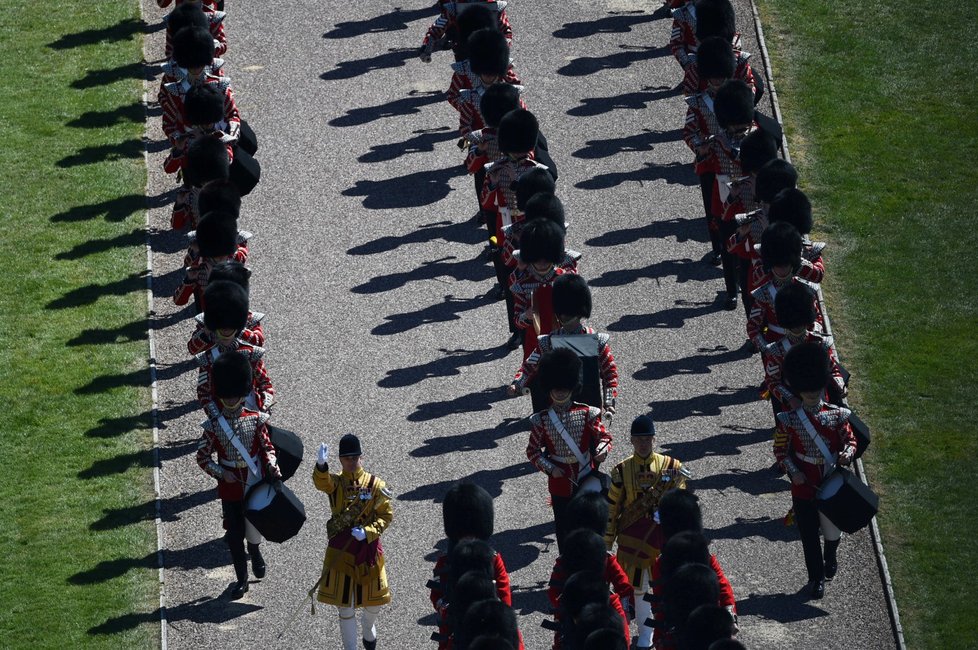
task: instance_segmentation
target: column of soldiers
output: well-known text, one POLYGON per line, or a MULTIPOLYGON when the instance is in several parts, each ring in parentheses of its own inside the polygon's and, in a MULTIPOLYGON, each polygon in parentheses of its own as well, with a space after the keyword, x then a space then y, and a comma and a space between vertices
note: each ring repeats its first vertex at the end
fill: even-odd
MULTIPOLYGON (((222 55, 228 51, 224 7, 208 0, 176 0, 176 7, 165 17, 166 41, 164 73, 158 95, 164 132, 171 147, 163 168, 175 176, 178 186, 171 221, 172 228, 188 235, 184 277, 172 297, 178 307, 193 302, 196 315, 187 348, 198 364, 197 398, 205 416, 196 456, 197 464, 215 481, 222 508, 222 526, 236 576, 227 592, 230 599, 241 599, 250 587, 249 558, 253 577, 261 581, 268 571, 261 551, 262 535, 245 515, 253 488, 269 482, 278 493, 299 462, 295 458, 288 469, 280 451, 292 445, 295 435, 270 424, 275 392, 264 362, 266 340, 262 313, 249 309, 250 270, 246 266, 252 234, 237 227, 243 199, 260 181, 256 135, 241 118, 222 55)), ((376 622, 381 606, 391 600, 379 537, 392 521, 391 495, 383 481, 363 470, 361 442, 351 433, 339 440, 339 472, 330 470, 328 444, 321 444, 312 478, 316 487, 327 494, 332 516, 327 526, 330 538, 316 590, 317 600, 336 606, 345 650, 376 647, 376 622), (358 635, 356 609, 362 609, 363 629, 358 635)), ((172 0, 157 0, 163 8, 172 0)))

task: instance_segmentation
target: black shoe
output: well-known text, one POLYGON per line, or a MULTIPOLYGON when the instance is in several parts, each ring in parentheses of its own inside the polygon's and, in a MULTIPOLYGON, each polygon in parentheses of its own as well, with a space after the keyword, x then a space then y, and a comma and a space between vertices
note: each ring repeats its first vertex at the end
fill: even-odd
POLYGON ((822 599, 824 596, 824 580, 816 580, 809 583, 810 598, 815 599, 822 599))
POLYGON ((709 264, 713 266, 720 266, 722 263, 722 257, 721 253, 717 252, 712 252, 708 259, 709 264))
POLYGON ((837 573, 838 567, 838 562, 834 560, 832 561, 826 561, 824 566, 825 574, 825 580, 830 581, 834 578, 837 573))
POLYGON ((738 300, 736 293, 727 292, 726 297, 723 304, 723 308, 728 311, 736 310, 738 300))
POLYGON ((241 555, 233 558, 233 563, 236 576, 236 582, 231 585, 230 600, 236 600, 242 598, 245 593, 249 591, 247 558, 243 553, 243 548, 241 555))
POLYGON ((260 579, 264 578, 266 574, 267 568, 266 564, 260 551, 260 546, 256 544, 247 543, 248 552, 251 558, 252 571, 255 578, 260 579))
POLYGON ((511 350, 516 350, 522 344, 523 337, 521 332, 514 332, 506 342, 506 347, 511 350))
POLYGON ((242 598, 246 592, 248 592, 250 587, 247 579, 235 582, 232 586, 230 597, 231 600, 238 600, 242 598))
POLYGON ((362 639, 365 650, 375 650, 377 646, 377 640, 369 641, 362 639))

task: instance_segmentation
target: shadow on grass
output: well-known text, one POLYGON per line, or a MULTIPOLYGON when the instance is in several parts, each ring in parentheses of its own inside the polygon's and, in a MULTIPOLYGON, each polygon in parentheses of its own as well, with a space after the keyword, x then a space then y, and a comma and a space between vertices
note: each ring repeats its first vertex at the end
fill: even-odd
MULTIPOLYGON (((478 471, 466 478, 481 486, 494 498, 501 495, 503 482, 508 479, 518 478, 529 475, 537 471, 527 460, 504 468, 478 471)), ((452 479, 418 487, 398 496, 397 500, 408 501, 430 501, 440 504, 445 493, 458 480, 452 479)))
POLYGON ((107 128, 124 122, 133 123, 143 123, 146 117, 146 110, 140 102, 133 103, 115 108, 101 111, 89 111, 84 113, 76 119, 67 122, 66 126, 74 128, 86 128, 90 129, 107 128))
POLYGON ((114 250, 144 245, 146 240, 146 233, 142 230, 136 230, 131 232, 104 239, 91 239, 77 245, 70 250, 59 253, 53 257, 57 260, 75 260, 91 255, 114 250))
POLYGON ((685 259, 663 260, 638 269, 624 269, 608 271, 588 282, 593 287, 607 287, 628 285, 644 278, 658 281, 662 278, 675 276, 676 283, 685 283, 693 281, 706 281, 718 278, 721 274, 716 268, 697 260, 685 259))
MULTIPOLYGON (((78 473, 78 479, 89 479, 116 474, 124 473, 133 468, 151 468, 156 466, 153 450, 143 450, 136 452, 121 454, 112 458, 94 462, 89 468, 78 473)), ((160 449, 160 462, 166 462, 189 455, 196 450, 197 440, 190 440, 177 444, 168 445, 160 449)))
MULTIPOLYGON (((229 600, 222 593, 222 597, 202 597, 190 602, 165 608, 168 623, 172 625, 184 621, 200 624, 218 625, 262 609, 260 606, 229 600)), ((126 614, 108 619, 99 625, 89 628, 88 635, 110 635, 133 629, 144 624, 159 624, 161 613, 159 609, 150 612, 126 614)))
POLYGON ((644 129, 642 133, 630 136, 600 140, 590 140, 586 142, 586 146, 571 153, 573 157, 584 159, 596 159, 610 157, 620 153, 652 151, 655 144, 675 141, 681 138, 681 132, 678 128, 670 131, 659 132, 648 129, 644 129))
POLYGON ((90 429, 84 433, 84 437, 95 438, 110 438, 122 436, 136 430, 146 430, 152 428, 152 413, 148 411, 137 415, 133 415, 111 418, 101 418, 98 425, 90 429))
POLYGON ((569 39, 585 38, 601 33, 626 33, 632 31, 632 27, 656 20, 657 16, 640 10, 630 11, 608 12, 610 16, 596 20, 566 23, 559 29, 553 32, 554 38, 569 39))
POLYGON ((105 220, 111 222, 120 222, 139 211, 146 209, 148 205, 146 196, 141 194, 131 194, 88 205, 77 206, 51 216, 50 221, 55 223, 84 221, 104 216, 105 220))
POLYGON ((71 82, 70 87, 77 89, 86 89, 111 84, 122 80, 133 79, 146 79, 150 71, 141 61, 139 63, 131 63, 111 68, 95 70, 88 70, 83 78, 71 82))
POLYGON ((439 401, 422 404, 417 406, 415 411, 407 416, 407 421, 418 422, 429 421, 456 414, 491 410, 493 403, 511 399, 507 396, 505 387, 499 386, 476 391, 448 400, 439 401))
POLYGON ((100 297, 112 295, 122 296, 137 291, 146 290, 146 271, 137 271, 124 278, 103 284, 91 284, 73 289, 63 296, 48 303, 44 308, 49 309, 65 309, 87 305, 95 303, 100 297))
MULTIPOLYGON (((164 549, 164 568, 169 569, 180 569, 184 570, 199 569, 214 569, 227 564, 228 554, 227 545, 219 538, 184 549, 176 550, 164 549)), ((102 583, 122 576, 135 569, 154 569, 158 567, 157 552, 154 551, 143 557, 133 558, 123 558, 101 561, 93 568, 76 573, 68 578, 68 583, 75 585, 86 585, 102 583)))
POLYGON ((337 23, 332 30, 323 34, 323 39, 339 39, 352 38, 368 34, 372 34, 408 30, 408 23, 428 17, 434 18, 438 14, 430 3, 423 8, 404 11, 400 7, 396 7, 392 12, 360 21, 349 21, 337 23))
MULTIPOLYGON (((713 435, 702 439, 667 443, 662 444, 662 448, 670 455, 683 461, 688 462, 704 458, 742 455, 747 447, 772 440, 772 431, 768 428, 752 428, 739 425, 724 425, 720 427, 726 432, 713 435)), ((701 482, 697 478, 696 486, 700 488, 701 482)))
POLYGON ((112 26, 102 28, 85 30, 71 34, 64 35, 54 42, 47 44, 48 49, 65 50, 81 46, 125 41, 129 40, 138 33, 149 33, 156 30, 147 27, 146 23, 141 19, 127 18, 112 26))
POLYGON ((351 289, 351 293, 362 294, 372 294, 400 289, 409 283, 446 277, 456 281, 484 282, 495 275, 492 268, 475 260, 451 261, 457 259, 454 255, 436 260, 423 262, 421 266, 413 270, 405 272, 399 272, 372 278, 368 281, 351 289))
POLYGON ((362 163, 376 163, 394 160, 402 156, 414 153, 433 152, 437 143, 458 139, 458 132, 446 126, 424 129, 413 131, 414 136, 402 142, 375 145, 371 146, 370 151, 361 155, 357 160, 362 163))
POLYGON ((495 361, 506 357, 511 351, 503 345, 494 347, 471 350, 438 348, 438 352, 444 353, 442 357, 418 365, 405 368, 389 370, 384 378, 377 382, 378 386, 384 388, 396 388, 414 385, 428 379, 461 375, 461 369, 471 366, 495 361))
POLYGON ((66 346, 98 345, 142 341, 148 339, 148 321, 144 319, 139 319, 126 324, 112 328, 97 328, 84 330, 77 336, 69 340, 66 346))
POLYGON ((484 231, 473 226, 471 222, 464 221, 456 223, 448 220, 423 224, 402 235, 387 235, 363 244, 358 245, 347 250, 347 255, 370 255, 388 252, 398 249, 402 245, 414 243, 424 243, 440 239, 449 242, 454 242, 466 244, 474 244, 486 242, 486 235, 484 231))
POLYGON ((658 328, 680 328, 689 320, 713 313, 721 309, 719 294, 716 300, 709 302, 698 302, 682 300, 675 301, 676 307, 668 308, 652 314, 632 315, 625 314, 617 321, 608 325, 607 330, 613 332, 627 332, 658 328))
POLYGON ((336 68, 320 75, 321 79, 327 81, 349 79, 364 75, 373 71, 405 66, 408 59, 416 58, 418 51, 414 48, 389 48, 387 53, 367 58, 336 63, 336 68))
POLYGON ((677 184, 687 186, 698 185, 699 181, 688 163, 675 162, 664 164, 646 162, 641 169, 628 172, 615 172, 600 174, 588 180, 575 183, 576 188, 587 190, 596 190, 609 189, 630 181, 642 183, 662 180, 669 184, 677 184))
POLYGON ((434 204, 447 197, 452 190, 448 181, 467 174, 465 168, 459 164, 438 170, 412 172, 406 175, 378 180, 365 180, 357 181, 354 187, 342 191, 341 195, 354 197, 363 196, 362 204, 365 208, 375 210, 385 210, 420 207, 434 204))
POLYGON ((746 359, 752 356, 752 350, 744 346, 732 350, 721 344, 712 348, 697 348, 699 354, 676 360, 646 362, 643 368, 633 374, 634 379, 642 381, 658 380, 670 378, 680 375, 711 374, 713 368, 729 363, 746 359))
POLYGON ((671 97, 681 95, 681 87, 678 85, 674 87, 664 86, 645 86, 641 91, 625 93, 616 96, 604 97, 586 98, 579 100, 581 105, 572 108, 567 111, 568 115, 576 117, 591 117, 621 109, 638 110, 645 110, 650 103, 671 97))
POLYGON ((657 421, 677 421, 692 417, 716 416, 721 414, 721 408, 745 404, 757 399, 757 386, 749 386, 738 388, 719 386, 714 392, 685 399, 664 400, 648 403, 653 413, 653 419, 657 421))
POLYGON ((407 97, 377 106, 349 109, 345 115, 333 119, 328 122, 329 126, 342 127, 358 126, 382 119, 412 114, 420 113, 422 107, 444 101, 445 95, 443 91, 410 91, 407 97))
POLYGON ((645 239, 658 239, 668 237, 675 237, 677 242, 696 241, 704 243, 708 241, 708 234, 702 219, 676 218, 657 220, 647 225, 634 228, 626 228, 619 230, 611 230, 585 241, 585 245, 597 247, 607 247, 633 243, 645 239))
MULTIPOLYGON (((141 368, 130 372, 105 375, 97 377, 87 384, 75 389, 74 393, 79 395, 103 393, 125 386, 150 386, 150 376, 148 368, 141 368)), ((196 365, 195 359, 187 359, 178 363, 157 366, 157 380, 164 381, 172 379, 192 370, 196 365)))
POLYGON ((421 446, 409 452, 410 456, 418 458, 434 457, 459 452, 493 449, 499 447, 499 441, 517 434, 530 432, 526 420, 521 418, 507 418, 494 427, 455 435, 441 436, 426 439, 421 446))
MULTIPOLYGON (((141 504, 119 508, 103 509, 103 516, 89 525, 89 529, 93 531, 101 531, 115 529, 145 521, 154 520, 156 515, 154 499, 141 504)), ((194 493, 163 499, 161 503, 161 521, 176 521, 180 513, 206 503, 217 498, 216 490, 212 489, 207 489, 194 493)))
POLYGON ((670 49, 666 46, 647 47, 622 44, 618 45, 622 51, 614 54, 595 57, 582 57, 576 58, 557 70, 558 74, 565 76, 584 76, 594 74, 605 70, 626 68, 633 63, 670 55, 670 49))
POLYGON ((97 163, 127 159, 138 159, 143 157, 144 143, 142 139, 132 138, 117 144, 97 145, 83 148, 75 154, 67 156, 56 163, 57 167, 66 168, 97 163))

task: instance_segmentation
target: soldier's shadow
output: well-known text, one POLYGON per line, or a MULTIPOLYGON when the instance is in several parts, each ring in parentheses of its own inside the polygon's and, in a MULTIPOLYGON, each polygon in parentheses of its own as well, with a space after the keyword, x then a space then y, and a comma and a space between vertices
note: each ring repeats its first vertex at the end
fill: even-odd
POLYGON ((720 386, 710 393, 685 399, 665 400, 652 402, 648 405, 654 410, 654 419, 658 421, 676 421, 695 416, 712 416, 721 415, 721 408, 737 405, 745 404, 757 399, 757 386, 747 386, 739 388, 734 388, 726 386, 720 386))
POLYGON ((327 81, 336 80, 351 79, 368 73, 372 71, 405 66, 407 61, 417 56, 416 48, 389 48, 387 53, 363 59, 339 62, 334 69, 320 75, 320 78, 327 81))
POLYGON ((820 608, 803 601, 798 594, 791 594, 782 593, 760 595, 752 594, 746 598, 737 601, 737 612, 739 616, 755 616, 785 624, 828 616, 828 612, 820 608))
POLYGON ((342 127, 358 126, 382 119, 420 113, 422 107, 444 101, 445 95, 443 91, 410 91, 407 97, 391 101, 383 105, 350 109, 342 116, 333 119, 328 122, 329 126, 342 127))
POLYGON ((576 158, 587 159, 596 159, 609 157, 626 152, 639 152, 652 151, 655 144, 670 142, 680 139, 682 132, 678 129, 658 132, 650 129, 643 129, 643 132, 635 135, 605 139, 587 140, 586 146, 574 151, 571 155, 576 158))
POLYGON ((601 33, 626 33, 632 31, 632 27, 654 21, 656 19, 655 15, 639 10, 624 12, 608 12, 609 16, 597 20, 566 23, 559 29, 553 32, 554 38, 573 39, 589 37, 601 33))
POLYGON ((394 160, 402 156, 414 153, 434 152, 436 144, 457 139, 459 134, 448 126, 414 131, 412 137, 400 142, 372 145, 369 152, 361 155, 357 160, 362 163, 376 163, 394 160))
POLYGON ((506 388, 502 386, 489 387, 447 400, 432 402, 418 405, 413 413, 408 414, 407 421, 418 422, 429 421, 456 414, 491 410, 493 403, 503 401, 509 398, 506 393, 506 388))
POLYGON ((671 50, 666 46, 649 47, 623 44, 619 45, 622 51, 614 54, 595 57, 579 57, 572 60, 567 64, 557 70, 558 74, 565 76, 584 76, 611 69, 623 69, 637 62, 669 55, 671 50))
MULTIPOLYGON (((508 467, 490 470, 480 470, 470 475, 467 479, 484 488, 494 499, 502 494, 502 485, 505 481, 529 475, 537 471, 529 462, 520 462, 508 467)), ((446 491, 458 481, 453 479, 418 487, 398 496, 397 500, 412 501, 430 501, 440 504, 446 491)))
POLYGON ((444 356, 425 363, 405 368, 389 370, 386 376, 377 382, 378 386, 384 388, 395 388, 413 385, 430 378, 460 375, 462 368, 485 363, 489 363, 506 357, 510 352, 504 345, 488 348, 480 348, 473 350, 449 350, 444 348, 438 349, 444 356))
POLYGON ((482 295, 469 298, 457 298, 449 293, 442 301, 416 311, 390 315, 384 317, 386 322, 373 328, 371 334, 380 336, 397 334, 409 331, 422 325, 460 320, 463 312, 478 309, 493 303, 490 299, 482 295))
POLYGON ((680 328, 689 320, 713 313, 719 309, 719 296, 712 302, 695 302, 683 300, 678 300, 675 307, 667 308, 653 314, 625 314, 617 321, 608 325, 607 330, 613 332, 628 332, 656 328, 680 328))
POLYGON ((421 207, 436 203, 447 197, 451 190, 449 181, 467 173, 462 165, 454 165, 440 170, 425 170, 413 172, 401 176, 379 180, 358 180, 354 186, 341 192, 343 196, 363 197, 362 204, 365 208, 375 210, 388 210, 421 207))
POLYGON ((591 117, 621 109, 632 110, 645 110, 651 103, 679 95, 681 91, 680 86, 673 87, 665 86, 647 86, 640 91, 625 93, 608 97, 584 98, 580 100, 580 105, 567 110, 568 115, 576 117, 591 117))
POLYGON ((703 226, 701 220, 697 220, 675 217, 668 219, 656 220, 646 225, 633 228, 625 228, 618 230, 609 230, 597 236, 585 241, 586 246, 607 247, 633 243, 645 239, 659 239, 674 236, 679 243, 690 241, 704 242, 708 241, 707 231, 703 226))
POLYGON ((588 180, 575 183, 576 188, 587 190, 599 190, 612 188, 626 182, 650 182, 662 180, 669 184, 677 184, 687 186, 696 186, 699 182, 689 163, 675 162, 663 164, 646 162, 641 169, 628 172, 614 172, 598 175, 588 180))
POLYGON ((646 381, 666 379, 679 375, 710 374, 712 369, 725 364, 743 360, 752 356, 752 351, 744 346, 732 350, 723 345, 712 348, 700 348, 696 351, 702 353, 677 360, 651 361, 644 364, 643 368, 633 373, 633 378, 640 381, 646 381))
POLYGON ((707 281, 717 278, 720 273, 716 268, 705 264, 698 260, 685 259, 662 260, 638 269, 622 269, 607 271, 589 282, 590 286, 597 287, 622 286, 633 283, 644 278, 656 280, 666 277, 675 276, 676 283, 684 283, 692 281, 707 281))
MULTIPOLYGON (((711 457, 743 455, 745 448, 753 445, 771 441, 772 435, 771 430, 767 428, 753 428, 736 425, 725 425, 720 428, 728 431, 697 440, 692 440, 662 444, 663 449, 671 455, 685 462, 711 457)), ((697 480, 697 487, 701 482, 697 480)))
POLYGON ((399 6, 389 13, 359 21, 348 21, 337 23, 333 29, 323 34, 323 39, 339 39, 352 38, 364 35, 404 30, 408 29, 408 23, 428 17, 434 17, 436 13, 430 3, 420 9, 402 10, 399 6))
POLYGON ((426 439, 422 445, 408 453, 413 457, 432 457, 460 452, 494 449, 499 446, 499 441, 517 434, 527 432, 527 420, 520 418, 507 418, 494 427, 455 435, 441 436, 426 439))
POLYGON ((484 282, 494 275, 490 267, 472 260, 450 261, 458 259, 454 256, 448 256, 440 259, 423 262, 421 266, 410 271, 377 276, 364 283, 351 288, 351 293, 364 294, 371 294, 397 290, 411 282, 416 282, 446 277, 454 281, 484 282))

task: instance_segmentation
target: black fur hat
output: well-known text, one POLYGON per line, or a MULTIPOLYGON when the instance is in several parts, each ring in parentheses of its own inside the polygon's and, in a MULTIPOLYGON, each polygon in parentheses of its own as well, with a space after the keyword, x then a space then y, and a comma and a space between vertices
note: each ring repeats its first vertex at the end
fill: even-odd
POLYGON ((824 390, 831 378, 830 361, 828 354, 821 344, 814 342, 805 342, 791 347, 784 359, 782 372, 786 383, 795 393, 817 391, 824 390))
POLYGON ((494 580, 480 571, 468 571, 461 575, 455 582, 451 590, 450 600, 451 606, 448 610, 448 623, 453 632, 457 632, 463 622, 466 611, 471 604, 484 600, 497 599, 497 594, 494 580))
POLYGON ((695 4, 696 20, 696 40, 701 42, 710 37, 717 37, 725 39, 728 43, 732 42, 736 32, 736 18, 734 8, 729 0, 696 0, 695 4))
POLYGON ((779 192, 770 203, 768 218, 770 223, 783 222, 792 224, 800 234, 807 235, 812 231, 813 223, 812 206, 807 196, 802 190, 795 188, 788 188, 779 192))
POLYGON ((660 500, 658 508, 660 526, 666 540, 677 533, 689 530, 697 532, 703 532, 702 515, 697 496, 686 489, 673 489, 667 491, 660 500))
POLYGON ((227 180, 214 180, 207 183, 202 187, 197 199, 198 213, 203 214, 214 211, 220 211, 230 214, 236 219, 240 216, 241 198, 240 192, 235 184, 227 180))
POLYGON ((541 358, 538 371, 539 379, 541 388, 547 393, 553 390, 566 390, 577 391, 582 385, 582 378, 583 364, 579 357, 572 351, 566 348, 559 348, 543 354, 541 358))
POLYGON ((515 154, 525 154, 533 151, 537 143, 539 128, 538 121, 530 111, 523 109, 517 109, 505 114, 499 124, 497 137, 499 149, 502 153, 515 154))
POLYGON ((498 127, 503 117, 509 112, 520 108, 520 94, 516 86, 506 83, 496 83, 487 88, 480 101, 479 110, 485 122, 486 126, 494 128, 498 127))
POLYGON ((537 219, 526 223, 520 235, 520 259, 523 263, 530 264, 541 261, 549 262, 555 266, 563 260, 565 254, 564 243, 564 233, 560 226, 551 221, 543 219, 537 219))
POLYGON ((739 160, 742 171, 746 174, 756 173, 767 163, 777 158, 777 143, 772 135, 761 129, 756 129, 747 135, 741 143, 739 154, 739 160))
POLYGON ((241 286, 229 281, 219 281, 215 282, 210 278, 204 293, 206 307, 204 311, 204 322, 207 328, 212 332, 222 329, 242 330, 247 323, 249 311, 248 294, 241 286))
POLYGON ((660 565, 662 578, 667 581, 680 566, 689 563, 696 563, 710 565, 710 554, 708 541, 701 532, 691 531, 683 531, 675 534, 663 545, 660 565))
POLYGON ((604 605, 609 604, 609 586, 602 572, 586 571, 580 571, 568 577, 564 584, 559 603, 561 614, 561 622, 572 622, 586 605, 593 603, 604 605))
MULTIPOLYGON (((701 605, 718 603, 720 593, 718 579, 714 570, 708 565, 696 563, 687 563, 678 568, 664 584, 662 607, 665 623, 669 627, 682 627, 691 612, 701 605)), ((665 552, 663 552, 663 562, 665 558, 665 552)))
POLYGON ((730 40, 725 40, 721 38, 713 37, 704 40, 697 48, 696 57, 697 72, 700 80, 704 81, 713 78, 731 79, 736 71, 736 60, 730 40))
POLYGON ((184 102, 184 117, 189 125, 211 125, 224 119, 224 96, 217 88, 215 84, 206 83, 194 86, 187 92, 184 102))
POLYGON ((214 39, 208 29, 196 27, 185 27, 175 33, 172 40, 173 52, 173 58, 180 67, 187 69, 210 65, 214 59, 214 39))
POLYGON ((606 531, 609 514, 609 508, 607 500, 601 492, 583 492, 574 496, 567 505, 564 516, 567 530, 573 530, 585 528, 603 536, 606 531))
POLYGON ((770 204, 776 195, 783 189, 793 188, 797 185, 798 175, 793 165, 782 159, 777 158, 768 162, 759 169, 755 181, 755 199, 770 204))
POLYGON ((798 282, 791 282, 778 291, 775 298, 775 311, 779 327, 790 329, 804 326, 809 328, 815 323, 817 316, 815 305, 816 296, 808 285, 798 282))
POLYGON ((590 318, 592 310, 592 301, 591 292, 584 278, 577 274, 566 273, 556 278, 553 284, 552 301, 554 314, 561 315, 577 316, 583 318, 590 318))
POLYGON ((456 21, 458 32, 458 43, 466 44, 470 36, 481 29, 499 31, 500 24, 499 19, 499 12, 492 9, 483 3, 466 3, 459 6, 458 14, 456 21))
POLYGON ((726 128, 737 125, 748 125, 752 123, 754 118, 754 93, 744 81, 737 79, 729 79, 717 91, 714 101, 714 114, 720 127, 726 128))
POLYGON ((731 613, 725 608, 714 603, 699 606, 693 610, 681 629, 684 642, 681 647, 710 649, 712 642, 725 639, 730 640, 736 633, 737 629, 731 613))
POLYGON ((761 238, 761 251, 762 267, 769 272, 774 266, 787 265, 796 270, 801 267, 802 238, 797 229, 789 223, 783 222, 771 223, 763 232, 761 238))
POLYGON ((471 639, 482 636, 496 637, 506 641, 515 648, 519 646, 519 635, 517 618, 512 608, 495 599, 488 599, 471 604, 463 619, 463 626, 460 647, 466 647, 471 639))
POLYGON ((249 291, 249 280, 252 272, 240 262, 230 260, 219 263, 213 266, 208 277, 208 283, 223 281, 230 281, 242 287, 246 292, 249 291))
POLYGON ((560 226, 562 230, 566 231, 565 211, 562 202, 553 194, 548 194, 539 192, 526 201, 524 210, 527 222, 538 218, 550 220, 560 226))
POLYGON ((214 395, 219 398, 228 398, 247 397, 253 390, 252 368, 249 360, 244 354, 235 351, 222 354, 214 361, 211 370, 211 377, 214 395))
MULTIPOLYGON (((623 629, 620 624, 616 628, 606 627, 602 627, 589 633, 584 642, 583 650, 628 650, 629 646, 623 635, 623 629)), ((616 612, 614 616, 618 616, 616 612)))
POLYGON ((184 179, 190 185, 199 187, 212 180, 228 180, 230 173, 230 161, 227 148, 218 138, 204 136, 195 138, 187 149, 184 171, 184 179))
POLYGON ((509 68, 510 62, 510 53, 509 46, 504 35, 495 29, 484 28, 473 32, 467 40, 467 45, 469 65, 473 73, 479 75, 493 75, 501 78, 505 76, 509 68))
POLYGON ((492 496, 481 487, 466 480, 452 486, 446 493, 442 504, 443 522, 446 537, 455 541, 467 537, 475 537, 482 540, 487 540, 492 536, 494 525, 494 513, 492 496))
POLYGON ((525 172, 513 183, 512 188, 516 196, 518 209, 525 212, 526 203, 535 195, 539 193, 549 194, 551 195, 555 194, 555 182, 549 171, 539 167, 535 167, 525 172))
POLYGON ((461 575, 471 571, 477 571, 490 578, 495 578, 495 551, 482 539, 464 539, 453 545, 448 554, 447 566, 449 570, 450 584, 454 584, 461 575))
POLYGON ((231 214, 215 212, 204 215, 198 225, 196 231, 196 240, 202 257, 217 257, 233 255, 237 248, 237 228, 236 221, 231 214))
POLYGON ((566 575, 571 575, 579 571, 593 571, 601 574, 605 569, 608 559, 608 555, 603 537, 592 530, 585 528, 579 528, 567 534, 562 545, 561 560, 566 575))
POLYGON ((209 30, 209 21, 200 4, 196 2, 185 1, 166 16, 166 26, 168 33, 172 35, 186 27, 194 27, 209 30))

